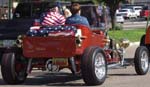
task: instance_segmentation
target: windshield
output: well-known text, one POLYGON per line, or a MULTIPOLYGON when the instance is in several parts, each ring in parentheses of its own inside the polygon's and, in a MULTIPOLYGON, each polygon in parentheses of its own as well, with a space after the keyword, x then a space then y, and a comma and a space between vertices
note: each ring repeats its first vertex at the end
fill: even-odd
POLYGON ((123 16, 120 14, 116 14, 116 16, 123 16))
POLYGON ((119 12, 127 12, 127 10, 119 10, 119 12))
POLYGON ((143 8, 135 8, 135 10, 141 10, 143 8))

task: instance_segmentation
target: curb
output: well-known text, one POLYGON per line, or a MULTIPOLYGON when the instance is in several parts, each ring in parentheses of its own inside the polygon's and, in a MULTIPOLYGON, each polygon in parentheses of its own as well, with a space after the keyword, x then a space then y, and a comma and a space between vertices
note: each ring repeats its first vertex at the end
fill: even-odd
POLYGON ((130 42, 130 46, 137 45, 141 44, 139 43, 141 42, 130 42))

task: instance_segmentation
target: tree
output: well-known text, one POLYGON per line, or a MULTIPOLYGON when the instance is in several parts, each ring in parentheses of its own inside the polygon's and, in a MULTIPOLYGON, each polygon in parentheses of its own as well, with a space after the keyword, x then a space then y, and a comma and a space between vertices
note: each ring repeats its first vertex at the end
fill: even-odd
POLYGON ((120 3, 125 1, 127 0, 96 0, 100 3, 102 3, 102 2, 107 5, 110 9, 110 15, 111 19, 112 29, 114 29, 116 25, 115 21, 115 17, 116 11, 118 8, 120 3))

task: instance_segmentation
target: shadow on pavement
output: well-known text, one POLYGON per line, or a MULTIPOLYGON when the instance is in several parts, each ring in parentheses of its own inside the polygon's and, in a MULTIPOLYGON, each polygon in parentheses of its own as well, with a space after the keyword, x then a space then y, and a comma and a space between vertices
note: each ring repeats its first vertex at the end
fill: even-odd
POLYGON ((109 74, 109 76, 137 76, 137 74, 109 74))
POLYGON ((64 86, 79 86, 83 85, 82 81, 81 83, 75 83, 76 80, 80 80, 81 78, 82 77, 72 75, 71 73, 54 73, 56 74, 47 73, 45 74, 43 76, 43 74, 32 78, 28 78, 24 84, 22 85, 41 85, 56 86, 61 86, 59 85, 64 86))
MULTIPOLYGON (((45 73, 40 75, 39 75, 31 77, 32 76, 27 77, 26 81, 22 84, 16 85, 17 86, 21 86, 19 87, 24 86, 30 86, 28 85, 33 86, 41 86, 39 85, 48 86, 83 86, 84 84, 84 83, 81 79, 81 83, 78 81, 75 80, 80 80, 81 78, 81 76, 77 76, 73 75, 70 73, 57 73, 53 74, 49 73, 45 73)), ((2 80, 4 79, 0 79, 0 85, 9 85, 2 80)), ((13 86, 15 86, 14 84, 13 86)))

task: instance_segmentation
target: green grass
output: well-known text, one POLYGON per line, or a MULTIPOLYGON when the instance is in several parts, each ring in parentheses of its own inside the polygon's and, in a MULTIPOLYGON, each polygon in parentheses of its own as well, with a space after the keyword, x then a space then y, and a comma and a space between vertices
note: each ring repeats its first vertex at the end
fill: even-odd
POLYGON ((117 41, 122 38, 126 38, 127 39, 131 41, 129 42, 136 42, 140 41, 142 35, 145 34, 145 29, 143 28, 144 29, 139 29, 125 30, 113 30, 108 32, 108 34, 110 37, 111 38, 117 40, 117 41))

